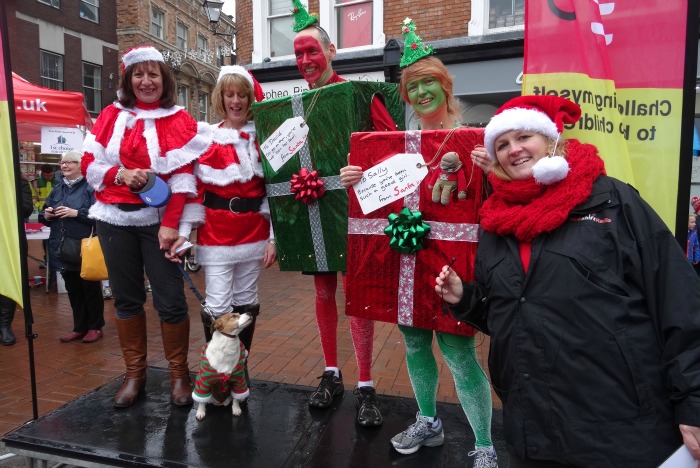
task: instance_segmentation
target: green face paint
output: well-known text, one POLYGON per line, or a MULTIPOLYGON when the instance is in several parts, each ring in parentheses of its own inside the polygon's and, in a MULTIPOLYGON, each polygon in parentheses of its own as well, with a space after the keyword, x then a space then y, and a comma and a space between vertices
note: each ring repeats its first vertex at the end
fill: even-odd
POLYGON ((421 79, 407 82, 407 92, 410 104, 416 113, 422 116, 425 116, 433 114, 442 108, 446 102, 445 94, 439 81, 433 77, 426 77, 421 79))

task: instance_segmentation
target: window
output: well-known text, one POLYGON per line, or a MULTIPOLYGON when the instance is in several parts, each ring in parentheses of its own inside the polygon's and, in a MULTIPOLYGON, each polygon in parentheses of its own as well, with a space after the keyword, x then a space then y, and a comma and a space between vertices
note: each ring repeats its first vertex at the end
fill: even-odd
POLYGON ((489 0, 489 29, 493 29, 519 25, 524 25, 524 7, 525 0, 489 0))
POLYGON ((186 86, 178 86, 177 91, 177 97, 178 105, 186 109, 188 109, 188 102, 189 88, 186 86))
POLYGON ((163 35, 164 13, 156 8, 152 8, 151 22, 151 26, 150 30, 151 34, 163 40, 163 35))
POLYGON ((207 38, 201 35, 198 35, 197 40, 197 49, 200 56, 203 60, 205 56, 206 57, 209 47, 207 38))
POLYGON ((83 62, 83 93, 85 97, 85 103, 86 107, 89 112, 98 113, 102 110, 102 97, 101 74, 101 67, 89 63, 83 62))
POLYGON ((209 95, 205 93, 200 92, 199 97, 199 121, 205 122, 209 121, 208 115, 208 111, 209 95))
POLYGON ((99 0, 81 0, 80 5, 80 17, 94 22, 99 22, 99 0))
POLYGON ((268 4, 268 15, 270 52, 269 57, 276 57, 293 54, 293 41, 296 34, 290 29, 293 22, 292 13, 289 6, 290 2, 287 0, 267 0, 268 4))
POLYGON ((336 0, 335 11, 337 40, 336 43, 337 48, 345 48, 372 45, 372 16, 373 12, 372 5, 372 1, 362 0, 336 0))
POLYGON ((60 0, 38 0, 40 4, 41 3, 46 4, 51 6, 55 8, 59 8, 60 10, 60 0))
POLYGON ((178 22, 176 28, 176 47, 181 50, 186 51, 188 47, 187 28, 184 24, 178 22))
POLYGON ((223 49, 221 45, 217 45, 216 48, 216 64, 219 68, 220 67, 224 65, 224 56, 223 49))
POLYGON ((63 75, 63 56, 45 51, 40 51, 40 63, 41 85, 47 88, 58 90, 64 90, 63 75))
POLYGON ((471 2, 471 19, 468 25, 469 36, 477 36, 508 31, 524 31, 525 0, 481 0, 471 2))

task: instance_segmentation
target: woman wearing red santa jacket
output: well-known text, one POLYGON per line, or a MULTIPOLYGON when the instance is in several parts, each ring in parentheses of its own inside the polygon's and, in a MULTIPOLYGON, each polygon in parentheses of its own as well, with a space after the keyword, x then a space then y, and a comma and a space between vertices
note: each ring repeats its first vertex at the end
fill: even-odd
POLYGON ((82 171, 95 190, 96 202, 90 209, 90 216, 97 220, 97 229, 106 261, 110 283, 115 301, 117 330, 126 368, 125 380, 115 396, 114 407, 121 408, 130 406, 144 388, 146 379, 146 337, 144 269, 151 283, 154 307, 159 315, 165 355, 169 362, 172 403, 179 406, 192 405, 191 385, 187 360, 190 324, 180 271, 171 259, 189 234, 192 227, 203 220, 203 208, 196 202, 196 180, 193 173, 194 161, 210 146, 211 130, 207 125, 200 125, 182 108, 175 105, 175 83, 161 53, 152 47, 139 47, 128 50, 122 60, 123 73, 118 101, 103 110, 85 141, 82 171), (150 206, 136 194, 154 174, 167 184, 172 194, 163 207, 150 206))
MULTIPOLYGON (((260 156, 257 147, 255 127, 252 121, 252 103, 263 99, 262 88, 242 66, 223 66, 212 94, 212 109, 225 120, 213 127, 213 144, 196 163, 195 170, 205 209, 205 222, 197 231, 197 260, 204 266, 206 282, 206 302, 213 314, 219 316, 229 312, 249 313, 254 319, 239 335, 246 349, 250 351, 259 308, 257 284, 262 266, 269 268, 277 258, 260 156)), ((207 342, 211 339, 210 323, 213 319, 202 310, 202 318, 207 342)))

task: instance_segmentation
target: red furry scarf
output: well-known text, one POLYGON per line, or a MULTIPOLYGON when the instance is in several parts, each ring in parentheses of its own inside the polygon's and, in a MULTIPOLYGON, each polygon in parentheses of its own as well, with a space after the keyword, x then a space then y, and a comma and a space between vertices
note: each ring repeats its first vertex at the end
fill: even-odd
POLYGON ((529 242, 542 233, 554 230, 564 222, 573 208, 588 198, 591 192, 593 183, 601 174, 605 174, 604 164, 595 146, 582 143, 571 138, 567 145, 567 159, 571 169, 566 178, 559 182, 548 186, 535 184, 534 178, 522 181, 504 181, 491 174, 489 180, 493 188, 493 193, 485 202, 480 211, 482 227, 487 231, 503 236, 512 235, 519 241, 529 242))

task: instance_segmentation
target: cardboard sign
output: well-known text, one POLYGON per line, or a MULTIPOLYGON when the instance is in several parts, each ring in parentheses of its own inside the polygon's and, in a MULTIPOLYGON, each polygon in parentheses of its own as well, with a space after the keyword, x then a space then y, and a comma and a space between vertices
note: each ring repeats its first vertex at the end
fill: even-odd
POLYGON ((41 129, 41 141, 42 153, 57 154, 61 154, 67 151, 81 151, 84 138, 83 132, 76 127, 51 127, 43 126, 41 129))
POLYGON ((265 157, 274 171, 277 172, 302 146, 306 140, 309 130, 308 126, 302 117, 294 117, 287 120, 273 133, 262 143, 261 149, 265 157))
POLYGON ((422 154, 400 153, 365 171, 361 180, 353 186, 356 195, 362 210, 365 215, 379 208, 387 205, 415 191, 428 173, 428 169, 424 164, 424 160, 422 154))

